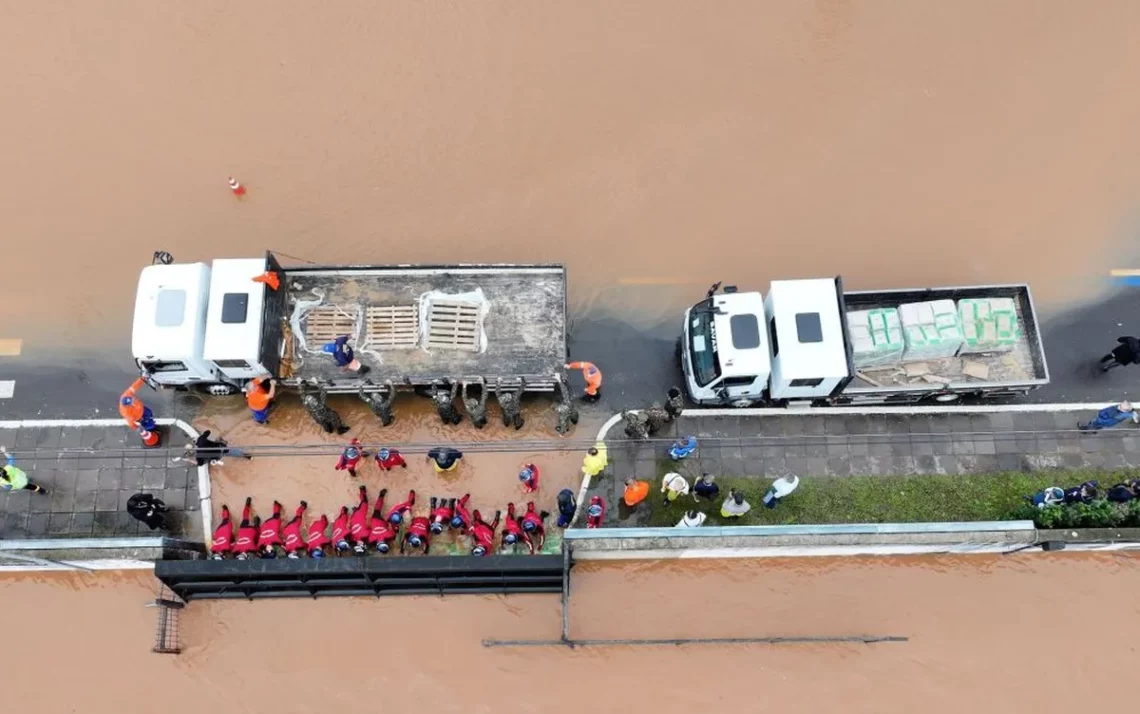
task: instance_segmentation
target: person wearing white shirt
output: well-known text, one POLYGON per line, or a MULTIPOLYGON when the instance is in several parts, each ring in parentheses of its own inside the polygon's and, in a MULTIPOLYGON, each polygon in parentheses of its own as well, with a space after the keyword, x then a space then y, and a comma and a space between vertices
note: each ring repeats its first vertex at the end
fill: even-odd
POLYGON ((682 519, 677 523, 676 527, 681 528, 689 528, 700 527, 706 521, 707 515, 700 511, 694 509, 688 511, 682 519))
POLYGON ((670 472, 665 475, 663 479, 661 491, 667 495, 664 500, 665 506, 671 503, 679 497, 689 494, 689 485, 686 479, 678 473, 670 472))
POLYGON ((779 478, 775 480, 763 498, 764 505, 768 508, 775 508, 781 499, 791 494, 799 486, 799 477, 792 475, 779 478))

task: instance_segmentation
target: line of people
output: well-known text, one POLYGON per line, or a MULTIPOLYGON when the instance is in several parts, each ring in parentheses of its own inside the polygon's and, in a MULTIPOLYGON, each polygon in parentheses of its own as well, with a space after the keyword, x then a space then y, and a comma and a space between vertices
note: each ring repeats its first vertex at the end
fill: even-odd
MULTIPOLYGON (((521 544, 533 555, 545 546, 548 512, 538 510, 531 500, 520 514, 512 501, 507 505, 505 521, 498 509, 489 521, 478 509, 469 510, 470 493, 458 498, 432 497, 426 513, 416 511, 417 493, 411 489, 403 501, 385 508, 387 489, 381 489, 375 501, 370 503, 366 486, 359 485, 359 502, 351 509, 344 505, 332 524, 324 513, 304 526, 308 503, 302 500, 288 523, 283 521, 283 504, 274 500, 271 515, 264 520, 254 514, 252 499, 247 497, 236 529, 228 506, 222 505, 221 519, 211 537, 211 558, 220 560, 232 556, 241 561, 256 557, 273 559, 282 553, 289 558, 324 558, 330 551, 338 555, 353 553, 362 556, 371 551, 387 555, 395 546, 401 554, 418 551, 427 555, 433 537, 441 535, 447 530, 470 539, 470 555, 488 556, 496 551, 496 533, 502 523, 499 550, 505 551, 521 544)), ((563 508, 563 494, 559 494, 559 524, 568 523, 573 514, 573 504, 569 503, 569 516, 563 508)))

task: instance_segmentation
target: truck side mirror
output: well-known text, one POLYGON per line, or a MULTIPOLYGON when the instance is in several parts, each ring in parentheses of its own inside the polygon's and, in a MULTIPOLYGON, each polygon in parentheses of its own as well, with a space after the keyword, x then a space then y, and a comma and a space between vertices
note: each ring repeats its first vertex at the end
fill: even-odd
POLYGON ((723 281, 718 281, 711 286, 707 292, 706 297, 708 298, 712 298, 720 287, 723 281))

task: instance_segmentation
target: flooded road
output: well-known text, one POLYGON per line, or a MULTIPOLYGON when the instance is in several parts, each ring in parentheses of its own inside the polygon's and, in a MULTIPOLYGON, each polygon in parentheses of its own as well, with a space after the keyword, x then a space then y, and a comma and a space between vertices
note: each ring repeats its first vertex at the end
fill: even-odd
POLYGON ((1140 97, 1132 90, 1140 55, 1140 4, 1126 0, 1057 4, 918 1, 901 5, 843 0, 722 4, 715 13, 694 2, 447 4, 347 2, 335 6, 211 0, 177 8, 127 0, 0 4, 0 45, 9 109, 0 116, 0 144, 7 164, 0 232, 7 237, 0 321, 32 347, 110 348, 125 361, 137 272, 155 249, 170 249, 180 261, 255 255, 268 248, 317 262, 561 261, 569 264, 574 314, 607 313, 641 326, 661 321, 717 279, 760 287, 770 278, 844 274, 852 288, 1026 280, 1053 307, 1096 295, 1106 270, 1130 256, 1140 174, 1140 97), (238 202, 225 184, 231 173, 249 189, 238 202))
POLYGON ((151 655, 155 612, 142 606, 154 593, 149 574, 10 576, 0 579, 0 623, 7 647, 25 663, 6 684, 4 698, 46 713, 82 710, 95 714, 123 711, 144 700, 175 714, 218 708, 236 712, 295 712, 395 705, 440 712, 492 712, 508 705, 555 713, 580 711, 589 698, 598 711, 688 712, 698 708, 747 710, 758 702, 781 711, 869 712, 1068 711, 1090 701, 1122 706, 1140 627, 1132 594, 1140 584, 1140 560, 1126 555, 1026 554, 1015 556, 872 558, 578 565, 572 578, 572 628, 574 637, 631 637, 892 634, 910 638, 899 644, 485 650, 482 638, 556 638, 560 628, 557 596, 351 599, 192 603, 182 616, 183 655, 151 655), (28 617, 21 604, 35 601, 37 617, 28 617))

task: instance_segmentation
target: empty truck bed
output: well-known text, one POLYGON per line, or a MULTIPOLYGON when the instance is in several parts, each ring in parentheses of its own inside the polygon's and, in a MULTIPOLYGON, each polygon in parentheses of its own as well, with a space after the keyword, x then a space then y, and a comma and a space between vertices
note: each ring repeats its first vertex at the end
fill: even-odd
POLYGON ((339 334, 351 334, 358 358, 373 371, 365 377, 379 383, 389 379, 423 385, 437 379, 483 377, 492 382, 497 378, 552 382, 552 376, 566 361, 566 277, 561 265, 455 265, 286 269, 285 287, 288 292, 286 314, 303 335, 292 334, 292 360, 285 359, 293 378, 356 383, 355 375, 342 373, 330 355, 321 353, 321 346, 339 334))

